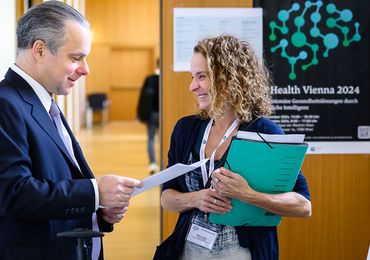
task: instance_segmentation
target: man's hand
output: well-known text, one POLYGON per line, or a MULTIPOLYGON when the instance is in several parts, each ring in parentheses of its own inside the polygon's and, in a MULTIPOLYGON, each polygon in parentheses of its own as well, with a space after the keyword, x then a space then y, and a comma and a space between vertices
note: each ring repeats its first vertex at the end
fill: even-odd
POLYGON ((102 214, 103 212, 102 218, 106 221, 111 224, 115 224, 120 222, 123 218, 128 208, 129 207, 125 207, 123 208, 103 208, 102 210, 102 214))
POLYGON ((106 208, 120 208, 122 209, 128 206, 131 195, 133 193, 134 187, 142 187, 142 182, 138 180, 131 178, 127 177, 123 177, 116 175, 107 175, 96 178, 97 183, 99 191, 99 205, 106 208))

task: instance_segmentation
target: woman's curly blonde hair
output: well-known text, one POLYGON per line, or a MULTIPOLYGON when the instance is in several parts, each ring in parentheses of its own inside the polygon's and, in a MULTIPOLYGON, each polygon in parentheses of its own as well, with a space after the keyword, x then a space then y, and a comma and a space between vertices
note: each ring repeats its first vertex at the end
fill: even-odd
POLYGON ((206 59, 208 68, 208 74, 210 82, 209 91, 211 99, 210 109, 197 111, 202 118, 218 118, 222 116, 225 106, 232 107, 242 121, 247 122, 256 117, 272 114, 272 101, 269 87, 271 82, 270 76, 269 72, 262 61, 258 59, 253 49, 249 43, 239 40, 232 36, 226 35, 216 37, 206 38, 198 42, 194 49, 194 53, 199 53, 206 59))

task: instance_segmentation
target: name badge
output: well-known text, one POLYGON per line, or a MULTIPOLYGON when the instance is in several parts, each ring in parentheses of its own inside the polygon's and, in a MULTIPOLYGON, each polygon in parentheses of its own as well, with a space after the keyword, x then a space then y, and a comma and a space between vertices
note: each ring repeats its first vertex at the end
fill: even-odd
POLYGON ((189 241, 201 246, 207 248, 211 250, 213 246, 218 235, 218 227, 215 225, 210 223, 206 223, 202 221, 199 221, 199 219, 194 219, 196 220, 193 220, 186 239, 189 241))

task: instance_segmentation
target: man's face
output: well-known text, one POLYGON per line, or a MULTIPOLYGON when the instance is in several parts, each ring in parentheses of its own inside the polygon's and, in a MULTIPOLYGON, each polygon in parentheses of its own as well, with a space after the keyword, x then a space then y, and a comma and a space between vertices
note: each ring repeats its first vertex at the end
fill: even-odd
POLYGON ((89 74, 89 69, 86 60, 87 55, 90 53, 91 45, 91 32, 86 28, 74 21, 67 21, 65 27, 65 33, 64 42, 55 55, 53 55, 46 47, 45 56, 42 63, 42 85, 46 88, 48 92, 58 95, 68 95, 76 83, 76 82, 81 76, 89 74))

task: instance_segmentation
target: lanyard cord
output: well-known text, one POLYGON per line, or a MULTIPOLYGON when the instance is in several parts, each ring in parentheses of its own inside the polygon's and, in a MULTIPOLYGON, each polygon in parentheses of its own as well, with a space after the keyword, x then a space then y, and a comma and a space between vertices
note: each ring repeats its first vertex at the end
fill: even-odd
MULTIPOLYGON (((241 120, 237 117, 229 128, 226 132, 218 145, 212 153, 209 160, 209 172, 207 173, 206 165, 204 163, 201 167, 202 175, 203 182, 205 187, 208 180, 214 169, 214 160, 215 154, 217 150, 226 140, 235 129, 238 125, 240 121, 241 120)), ((209 136, 212 125, 214 120, 212 119, 211 119, 208 124, 205 130, 202 141, 199 154, 200 154, 200 160, 206 159, 205 158, 205 149, 209 136)))

